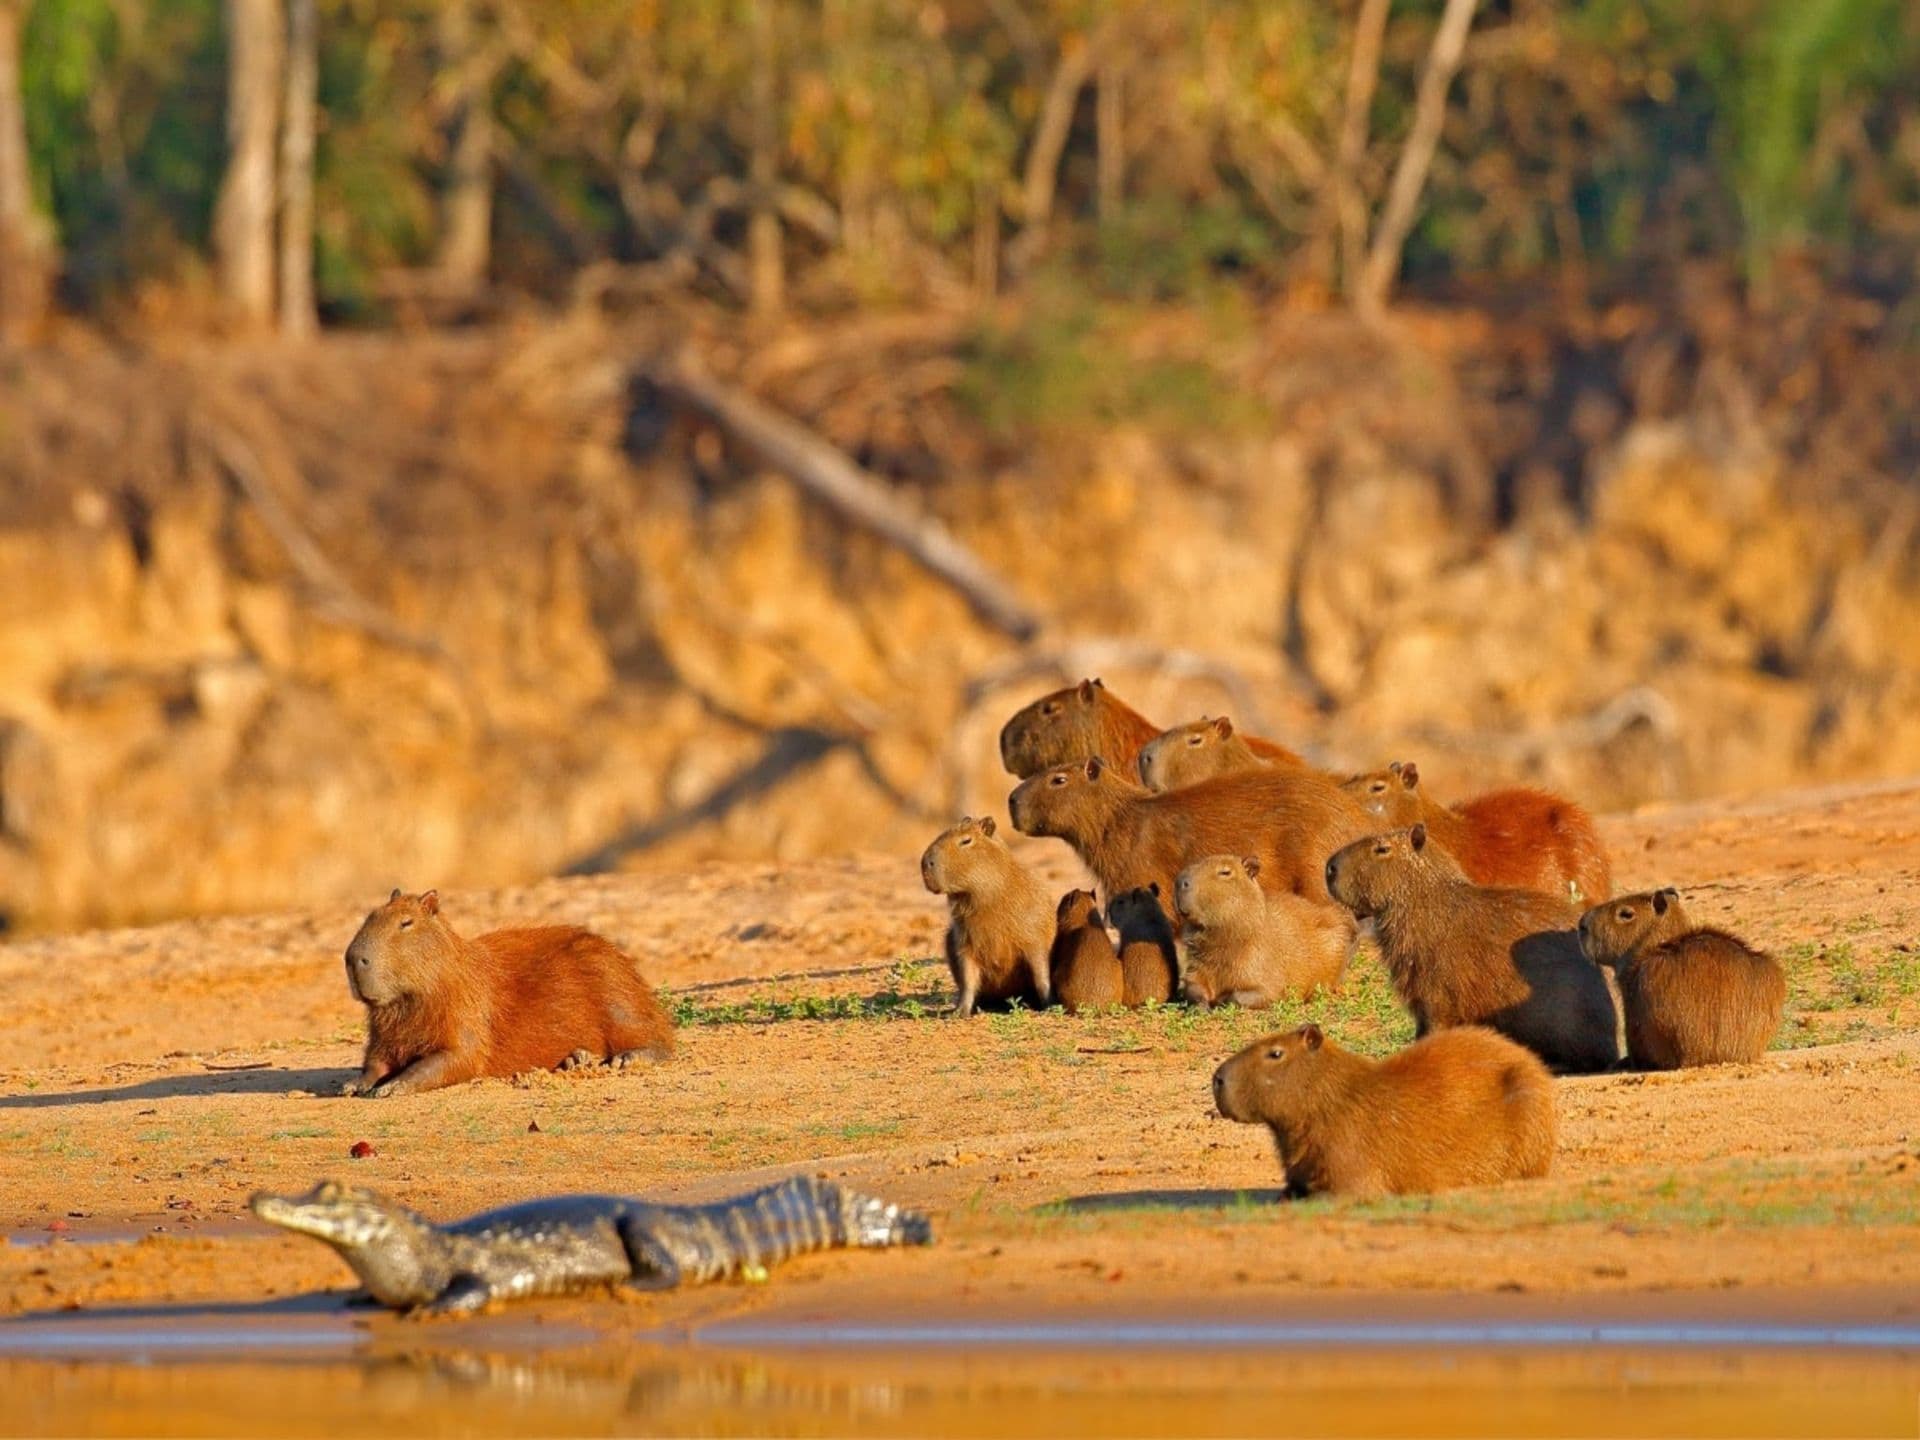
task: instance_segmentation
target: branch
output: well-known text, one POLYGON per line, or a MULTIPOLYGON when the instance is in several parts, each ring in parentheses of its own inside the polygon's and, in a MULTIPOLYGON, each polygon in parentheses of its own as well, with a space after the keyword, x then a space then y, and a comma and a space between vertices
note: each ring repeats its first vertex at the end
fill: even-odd
POLYGON ((1023 177, 1022 231, 1019 241, 1021 252, 1030 253, 1039 243, 1051 217, 1060 163, 1069 139, 1079 93, 1093 74, 1097 61, 1098 40, 1086 39, 1065 48, 1050 80, 1035 129, 1023 177))
POLYGON ((1026 640, 1040 628, 1036 615, 969 549, 958 541, 937 519, 919 512, 834 446, 810 430, 743 391, 712 378, 686 358, 652 369, 644 378, 714 422, 816 498, 903 552, 960 592, 981 619, 1016 639, 1026 640))
POLYGON ((1403 248, 1417 217, 1418 204, 1442 130, 1449 89, 1460 62, 1479 0, 1447 0, 1419 85, 1413 123, 1390 184, 1388 195, 1354 298, 1362 315, 1377 315, 1384 307, 1400 267, 1403 248))
POLYGON ((1357 186, 1357 175, 1365 157, 1373 98, 1377 88, 1384 34, 1392 0, 1364 0, 1356 20, 1341 127, 1336 152, 1333 199, 1341 228, 1343 268, 1349 288, 1356 286, 1364 260, 1367 228, 1364 203, 1357 186))

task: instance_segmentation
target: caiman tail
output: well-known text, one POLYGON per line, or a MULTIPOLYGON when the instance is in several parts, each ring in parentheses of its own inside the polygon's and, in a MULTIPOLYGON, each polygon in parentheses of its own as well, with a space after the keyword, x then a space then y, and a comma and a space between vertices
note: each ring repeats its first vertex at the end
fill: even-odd
POLYGON ((664 1208, 652 1229, 673 1253, 684 1278, 706 1280, 744 1269, 764 1267, 802 1253, 835 1248, 877 1248, 931 1244, 931 1221, 923 1214, 842 1187, 818 1177, 800 1176, 734 1199, 703 1206, 664 1208))

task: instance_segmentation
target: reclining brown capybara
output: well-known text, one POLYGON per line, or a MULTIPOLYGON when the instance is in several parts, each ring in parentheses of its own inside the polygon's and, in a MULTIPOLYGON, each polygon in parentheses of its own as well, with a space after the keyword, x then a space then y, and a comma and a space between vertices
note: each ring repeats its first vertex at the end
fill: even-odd
POLYGON ((1057 905, 1055 934, 1050 953, 1051 981, 1055 998, 1068 1013, 1123 1004, 1124 989, 1121 963, 1092 890, 1076 889, 1062 896, 1057 905))
POLYGON ((618 1066, 672 1055, 673 1022, 632 959, 609 941, 583 928, 558 926, 506 929, 464 939, 442 918, 437 891, 407 896, 396 888, 387 903, 371 912, 345 951, 350 991, 368 1010, 368 1039, 361 1073, 343 1087, 343 1093, 381 1098, 411 1094, 473 1080, 595 1063, 618 1066))
POLYGON ((1491 791, 1451 807, 1438 804, 1421 788, 1418 768, 1413 762, 1396 762, 1385 770, 1356 775, 1346 784, 1385 830, 1425 823, 1430 840, 1437 841, 1475 883, 1487 886, 1530 889, 1566 898, 1576 905, 1591 904, 1612 889, 1608 858, 1591 816, 1578 804, 1540 789, 1518 787, 1491 791))
MULTIPOLYGON (((1003 727, 998 741, 1005 770, 1022 779, 1062 764, 1082 762, 1097 755, 1136 774, 1140 749, 1163 729, 1109 693, 1099 679, 1094 678, 1041 697, 1013 715, 1003 727)), ((1300 757, 1286 747, 1253 736, 1246 743, 1262 758, 1300 763, 1300 757)))
POLYGON ((1119 955, 1123 980, 1123 1003, 1131 1008, 1151 1002, 1166 1003, 1173 999, 1178 981, 1179 967, 1174 928, 1163 905, 1158 883, 1116 894, 1108 905, 1108 914, 1119 936, 1119 955))
POLYGON ((1358 840, 1337 852, 1327 865, 1329 891, 1360 918, 1371 918, 1393 985, 1415 1019, 1417 1035, 1461 1025, 1486 1025, 1529 1047, 1552 1067, 1571 1072, 1603 1071, 1618 1061, 1618 1017, 1604 979, 1580 952, 1576 913, 1566 901, 1534 891, 1475 886, 1453 858, 1429 841, 1424 824, 1358 840))
POLYGON ((1614 969, 1619 982, 1630 1063, 1642 1068, 1663 1069, 1752 1061, 1762 1055, 1780 1027, 1787 990, 1785 974, 1777 962, 1724 931, 1693 925, 1684 911, 1677 889, 1619 896, 1592 908, 1578 922, 1582 949, 1593 962, 1614 969))
POLYGON ((1346 1051, 1311 1024, 1256 1041, 1219 1067, 1212 1080, 1216 1108, 1226 1119, 1269 1125, 1292 1197, 1321 1193, 1362 1197, 1419 1193, 1547 1175, 1557 1138, 1553 1081, 1534 1054, 1486 1028, 1463 1027, 1440 1031, 1378 1062, 1346 1051))
POLYGON ((1337 989, 1355 944, 1356 928, 1352 915, 1341 907, 1311 903, 1298 896, 1269 894, 1257 884, 1258 858, 1214 855, 1183 868, 1176 882, 1175 904, 1182 921, 1187 957, 1183 992, 1190 1002, 1211 1006, 1232 1003, 1245 1008, 1261 1008, 1287 997, 1305 997, 1318 988, 1337 989))
POLYGON ((1261 756, 1246 737, 1236 731, 1229 716, 1203 718, 1162 731, 1140 749, 1137 769, 1143 784, 1152 791, 1165 791, 1226 775, 1245 773, 1275 766, 1304 763, 1298 760, 1261 756))
POLYGON ((1051 995, 1049 956, 1053 936, 1055 908, 1038 880, 1019 863, 998 836, 996 822, 990 817, 966 817, 934 839, 922 856, 921 871, 927 890, 948 896, 951 917, 944 946, 957 989, 955 1016, 968 1017, 982 1003, 1003 1004, 1017 999, 1035 1008, 1047 1003, 1051 995))
POLYGON ((1063 838, 1071 843, 1108 897, 1158 882, 1162 894, 1171 894, 1179 871, 1195 860, 1217 853, 1252 854, 1260 858, 1262 886, 1326 902, 1324 861, 1340 845, 1364 831, 1364 817, 1357 804, 1326 776, 1299 767, 1222 778, 1162 794, 1150 793, 1130 775, 1098 758, 1051 768, 1024 781, 1009 795, 1010 814, 1015 828, 1025 834, 1063 838))

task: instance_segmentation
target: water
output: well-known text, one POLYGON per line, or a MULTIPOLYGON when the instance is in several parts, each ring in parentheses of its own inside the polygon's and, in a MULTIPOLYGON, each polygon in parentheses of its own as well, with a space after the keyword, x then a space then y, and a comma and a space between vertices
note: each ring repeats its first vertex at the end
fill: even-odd
POLYGON ((418 1324, 342 1312, 334 1296, 254 1305, 134 1308, 0 1323, 0 1434, 366 1436, 787 1433, 870 1436, 1331 1435, 1920 1435, 1920 1325, 1897 1315, 1855 1319, 1610 1316, 1592 1321, 1518 1315, 1436 1318, 1431 1305, 1367 1319, 1333 1304, 1334 1317, 892 1315, 814 1317, 788 1308, 666 1331, 645 1325, 646 1309, 604 1303, 515 1311, 469 1323, 418 1324))

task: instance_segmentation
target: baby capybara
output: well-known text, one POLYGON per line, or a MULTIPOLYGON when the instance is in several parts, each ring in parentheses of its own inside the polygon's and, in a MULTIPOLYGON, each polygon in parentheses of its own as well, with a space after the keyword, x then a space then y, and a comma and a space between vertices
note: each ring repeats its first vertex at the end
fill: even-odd
POLYGON ((1277 764, 1298 764, 1298 758, 1287 760, 1259 755, 1246 738, 1235 731, 1230 717, 1206 717, 1161 732, 1139 750, 1138 771, 1143 784, 1152 791, 1165 791, 1226 775, 1255 771, 1277 764))
MULTIPOLYGON (((1005 769, 1022 780, 1058 765, 1081 762, 1098 755, 1134 773, 1142 747, 1161 733, 1162 728, 1111 694, 1096 677, 1039 698, 1013 715, 1003 727, 998 741, 1005 769)), ((1281 745, 1256 737, 1247 737, 1247 744, 1264 759, 1298 762, 1300 757, 1281 745)))
POLYGON ((1268 894, 1256 883, 1260 867, 1257 857, 1209 856, 1183 869, 1176 882, 1175 903, 1183 922, 1188 957, 1183 991, 1190 1002, 1212 1006, 1233 1003, 1245 1008, 1263 1008, 1284 997, 1304 997, 1320 987, 1337 990, 1354 947, 1357 929, 1350 913, 1339 907, 1311 903, 1297 896, 1268 894))
POLYGON ((926 889, 949 897, 950 922, 945 939, 946 956, 957 988, 955 1016, 970 1016, 980 1003, 1005 1003, 1017 999, 1031 1006, 1045 1005, 1051 996, 1049 956, 1054 930, 1054 908, 1039 881, 1018 862, 998 836, 995 819, 966 817, 936 837, 921 857, 921 872, 926 889))
POLYGON ((1123 1003, 1130 1007, 1172 1001, 1178 980, 1178 957, 1173 926, 1162 903, 1162 894, 1157 883, 1116 894, 1109 903, 1108 914, 1120 936, 1119 955, 1123 979, 1123 1003))
POLYGON ((1495 887, 1532 889, 1588 905, 1611 890, 1610 862, 1590 814, 1574 802, 1542 790, 1520 787, 1492 791, 1448 808, 1434 801, 1421 787, 1417 764, 1396 762, 1385 770, 1357 775, 1346 783, 1384 830, 1425 823, 1429 837, 1447 851, 1475 883, 1495 887))
POLYGON ((1786 977, 1778 963, 1726 932, 1690 923, 1676 889, 1619 896, 1590 909, 1578 923, 1583 950, 1594 962, 1614 969, 1619 982, 1630 1063, 1648 1070, 1755 1061, 1780 1029, 1786 993, 1786 977))
POLYGON ((1227 1119, 1270 1126, 1290 1195, 1330 1194, 1365 1197, 1426 1192, 1547 1175, 1557 1132, 1552 1079, 1534 1054, 1486 1028, 1464 1027, 1438 1032, 1379 1062, 1366 1059, 1327 1039, 1317 1024, 1257 1040, 1218 1068, 1212 1081, 1216 1108, 1227 1119))
POLYGON ((1054 997, 1068 1013, 1123 1004, 1124 989, 1121 963, 1092 891, 1082 889, 1069 892, 1058 901, 1055 934, 1050 953, 1051 979, 1054 997))
POLYGON ((369 1034, 362 1071, 342 1092, 381 1098, 430 1090, 486 1076, 500 1077, 596 1062, 622 1066, 641 1059, 665 1059, 673 1050, 672 1021, 630 957, 599 935, 576 927, 508 928, 465 940, 442 919, 437 892, 406 896, 396 888, 388 903, 371 912, 346 950, 345 963, 352 994, 367 1007, 369 1034))
POLYGON ((1618 1060, 1617 1014, 1603 977, 1580 953, 1576 913, 1566 901, 1534 891, 1475 886, 1440 846, 1430 843, 1424 824, 1356 841, 1336 853, 1327 865, 1329 891, 1360 918, 1373 918, 1381 951, 1396 990, 1413 1015, 1418 1035, 1455 1026, 1486 1025, 1529 1047, 1552 1067, 1571 1072, 1603 1071, 1618 1060))
POLYGON ((1299 766, 1220 778, 1157 795, 1148 791, 1130 775, 1098 758, 1051 768, 1027 779, 1012 792, 1008 803, 1015 828, 1028 835, 1061 837, 1071 843, 1108 896, 1156 883, 1170 895, 1179 871, 1193 861, 1214 853, 1254 854, 1262 861, 1261 885, 1326 902, 1324 861, 1336 848, 1364 830, 1364 816, 1357 804, 1326 776, 1299 766))

